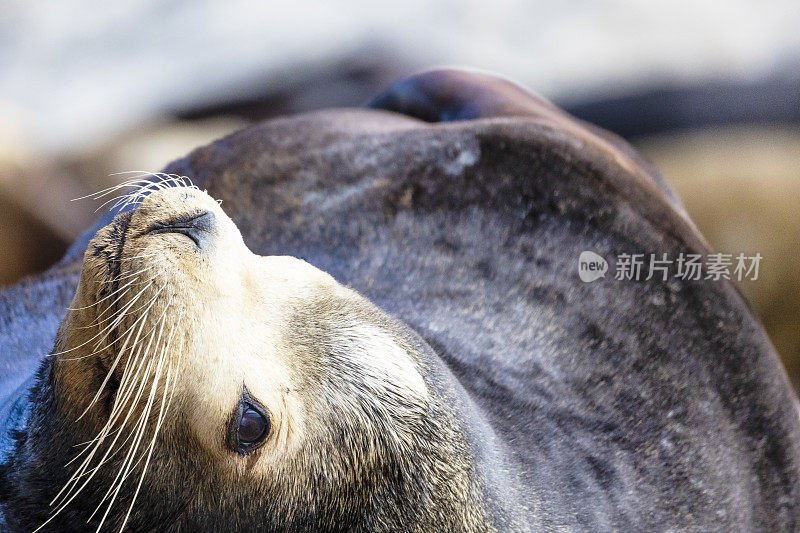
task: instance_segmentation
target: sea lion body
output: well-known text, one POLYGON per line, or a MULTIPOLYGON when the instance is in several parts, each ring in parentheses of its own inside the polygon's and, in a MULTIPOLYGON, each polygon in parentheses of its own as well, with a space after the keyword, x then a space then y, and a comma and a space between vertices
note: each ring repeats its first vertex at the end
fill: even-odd
MULTIPOLYGON (((391 112, 371 110, 328 111, 263 123, 199 149, 165 171, 187 176, 222 204, 253 254, 295 256, 331 276, 330 287, 343 287, 344 315, 375 328, 403 350, 393 371, 411 399, 417 392, 433 405, 414 427, 423 438, 395 457, 410 461, 371 486, 397 489, 370 493, 360 481, 374 479, 371 469, 360 470, 337 494, 330 481, 343 478, 326 471, 326 492, 312 482, 293 501, 309 502, 310 494, 327 494, 310 507, 295 507, 295 515, 253 490, 219 492, 225 481, 199 451, 211 446, 191 441, 178 462, 167 448, 155 457, 159 471, 147 475, 131 523, 138 530, 162 524, 199 529, 249 529, 245 519, 261 508, 260 529, 451 530, 797 530, 800 481, 800 428, 796 399, 764 333, 731 283, 670 279, 580 281, 576 259, 587 249, 609 259, 624 253, 706 253, 708 248, 662 180, 622 142, 584 127, 536 99, 515 92, 506 117, 491 105, 475 104, 469 121, 429 124, 391 112), (175 487, 174 472, 182 472, 183 487, 175 487), (334 510, 336 495, 348 504, 334 510)), ((48 515, 34 491, 59 489, 22 483, 31 466, 11 460, 37 427, 29 413, 40 407, 52 363, 39 355, 51 351, 56 328, 80 280, 81 254, 96 231, 112 222, 108 215, 53 270, 0 294, 0 349, 9 372, 2 379, 2 394, 20 434, 15 443, 4 442, 0 500, 8 525, 27 526, 48 515), (42 365, 31 401, 18 401, 35 368, 42 365)), ((438 73, 450 86, 494 90, 485 77, 438 73)), ((422 77, 416 86, 434 107, 454 101, 422 77)), ((294 340, 333 349, 314 327, 294 340)), ((87 512, 79 506, 63 512, 63 524, 84 524, 87 512)), ((330 305, 280 330, 300 332, 309 319, 332 312, 330 305)), ((347 457, 354 444, 346 439, 330 464, 347 457)), ((382 98, 376 105, 403 112, 408 107, 382 98)), ((316 417, 307 432, 330 424, 316 417)), ((388 374, 378 374, 378 383, 396 383, 388 374)), ((122 516, 113 515, 109 524, 121 524, 122 516)))

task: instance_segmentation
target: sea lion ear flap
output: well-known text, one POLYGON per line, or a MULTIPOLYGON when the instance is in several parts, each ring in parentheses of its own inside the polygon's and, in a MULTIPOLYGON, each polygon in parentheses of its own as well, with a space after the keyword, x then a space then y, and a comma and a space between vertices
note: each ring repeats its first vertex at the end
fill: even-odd
POLYGON ((429 71, 399 80, 369 103, 367 107, 397 112, 428 122, 446 122, 495 117, 528 116, 538 116, 550 114, 555 108, 547 101, 534 95, 525 89, 501 77, 472 71, 447 69, 429 71))

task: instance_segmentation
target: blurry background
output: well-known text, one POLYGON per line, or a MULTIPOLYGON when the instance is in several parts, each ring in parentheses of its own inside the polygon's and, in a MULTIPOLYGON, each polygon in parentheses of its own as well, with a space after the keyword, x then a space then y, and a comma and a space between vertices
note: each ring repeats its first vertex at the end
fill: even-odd
POLYGON ((0 286, 49 267, 93 220, 96 202, 71 200, 119 181, 114 172, 158 169, 193 148, 262 118, 320 108, 362 105, 395 78, 442 64, 468 66, 501 73, 555 101, 574 114, 623 135, 661 168, 677 190, 700 229, 717 251, 763 255, 759 280, 741 285, 770 335, 796 385, 800 383, 800 35, 800 4, 797 0, 750 2, 742 0, 604 1, 403 1, 384 5, 363 0, 277 3, 236 0, 125 0, 101 3, 87 0, 0 0, 0 286))

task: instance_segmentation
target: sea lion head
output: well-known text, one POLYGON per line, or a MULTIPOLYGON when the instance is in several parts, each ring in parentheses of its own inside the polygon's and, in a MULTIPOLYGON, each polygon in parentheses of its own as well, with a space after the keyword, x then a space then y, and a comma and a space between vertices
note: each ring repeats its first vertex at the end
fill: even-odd
POLYGON ((482 513, 460 431, 430 375, 424 342, 358 294, 299 258, 256 255, 247 248, 237 227, 210 196, 193 186, 176 186, 136 192, 135 209, 120 214, 99 231, 87 247, 75 299, 60 329, 50 367, 49 401, 32 415, 42 433, 40 457, 52 467, 51 507, 44 509, 45 527, 81 529, 87 519, 95 526, 146 530, 171 526, 196 530, 329 530, 358 527, 473 526, 482 513))

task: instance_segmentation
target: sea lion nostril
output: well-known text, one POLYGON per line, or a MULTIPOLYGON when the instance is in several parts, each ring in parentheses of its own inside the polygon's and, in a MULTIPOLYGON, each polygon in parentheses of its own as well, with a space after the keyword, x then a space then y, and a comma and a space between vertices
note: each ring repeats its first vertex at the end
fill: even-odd
POLYGON ((188 215, 183 215, 165 222, 154 222, 146 232, 149 235, 165 233, 176 233, 185 235, 191 239, 199 249, 203 249, 207 247, 209 243, 209 234, 214 230, 216 222, 215 215, 211 212, 201 212, 203 213, 188 215))

